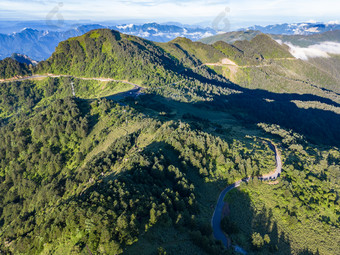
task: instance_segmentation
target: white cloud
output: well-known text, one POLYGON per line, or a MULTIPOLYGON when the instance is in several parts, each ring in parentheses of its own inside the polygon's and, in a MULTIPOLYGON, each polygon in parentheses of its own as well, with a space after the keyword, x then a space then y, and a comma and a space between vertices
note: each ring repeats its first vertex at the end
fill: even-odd
MULTIPOLYGON (((146 19, 174 18, 174 19, 186 17, 191 18, 198 18, 202 17, 209 18, 216 16, 228 5, 222 1, 212 1, 200 0, 196 2, 192 1, 149 0, 143 0, 139 1, 133 0, 128 1, 116 0, 101 0, 95 1, 85 0, 79 5, 79 1, 71 0, 62 0, 63 6, 58 8, 58 12, 66 19, 82 19, 105 20, 130 19, 146 19)), ((11 17, 16 16, 20 19, 22 16, 33 18, 45 18, 48 13, 56 7, 59 3, 52 1, 40 2, 36 2, 32 0, 23 1, 19 0, 0 0, 0 10, 5 11, 4 15, 12 11, 11 17)))
POLYGON ((323 43, 312 45, 306 48, 304 48, 297 46, 292 45, 294 44, 288 43, 284 43, 288 45, 290 49, 290 53, 296 58, 304 60, 308 60, 308 58, 316 58, 314 57, 328 58, 330 53, 331 54, 340 54, 340 43, 330 42, 323 42, 323 43))
POLYGON ((317 21, 313 19, 311 19, 306 22, 310 23, 317 23, 317 21))
POLYGON ((335 25, 340 24, 340 22, 337 20, 333 20, 335 21, 330 21, 325 24, 329 25, 335 25))
POLYGON ((276 40, 275 41, 281 45, 283 44, 282 40, 278 39, 276 40))
POLYGON ((51 11, 57 5, 59 1, 63 2, 63 7, 59 10, 65 19, 82 19, 105 20, 132 19, 143 19, 158 20, 162 19, 173 20, 179 20, 184 18, 194 22, 203 21, 202 19, 207 19, 212 20, 225 10, 226 6, 230 8, 228 15, 231 23, 241 20, 245 20, 251 23, 255 23, 256 21, 269 23, 290 22, 293 18, 298 21, 312 19, 336 19, 339 15, 340 5, 340 1, 336 0, 303 0, 299 1, 293 0, 259 0, 255 1, 245 0, 181 0, 95 0, 97 1, 83 0, 81 3, 76 0, 54 0, 50 1, 44 0, 0 0, 0 7, 1 19, 11 18, 16 19, 30 18, 44 19, 49 11, 51 11))
POLYGON ((127 25, 121 25, 116 27, 119 29, 123 29, 123 30, 128 28, 132 28, 134 24, 129 24, 127 25))
POLYGON ((326 42, 313 46, 316 48, 329 53, 334 54, 340 54, 340 43, 332 42, 326 42))

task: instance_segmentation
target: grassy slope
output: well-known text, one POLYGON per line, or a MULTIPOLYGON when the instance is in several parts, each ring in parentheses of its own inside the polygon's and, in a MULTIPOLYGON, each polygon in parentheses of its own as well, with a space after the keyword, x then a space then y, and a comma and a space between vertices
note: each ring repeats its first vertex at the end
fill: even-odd
POLYGON ((292 56, 289 52, 287 47, 279 44, 273 40, 268 36, 264 34, 257 35, 249 41, 247 40, 239 40, 234 42, 233 44, 229 44, 223 41, 219 41, 215 42, 212 46, 223 53, 231 60, 241 66, 268 64, 270 60, 277 59, 292 58, 292 56))
POLYGON ((177 38, 167 43, 159 44, 164 49, 175 57, 179 59, 184 59, 184 55, 193 59, 199 60, 199 63, 215 63, 219 61, 225 57, 224 54, 210 46, 199 42, 193 42, 186 38, 177 38))
POLYGON ((331 57, 329 58, 312 58, 307 61, 311 64, 315 66, 316 68, 320 70, 319 73, 321 72, 326 73, 328 77, 329 75, 329 80, 326 82, 321 83, 323 82, 320 79, 320 83, 326 87, 324 88, 327 88, 337 92, 338 93, 340 93, 340 81, 339 83, 340 77, 340 72, 338 67, 340 64, 340 55, 331 55, 331 57))
POLYGON ((205 38, 204 38, 199 41, 208 44, 214 44, 215 42, 222 41, 231 44, 237 41, 242 40, 249 40, 249 41, 255 37, 257 35, 261 34, 261 32, 260 31, 256 31, 251 30, 247 31, 244 31, 230 32, 205 38))

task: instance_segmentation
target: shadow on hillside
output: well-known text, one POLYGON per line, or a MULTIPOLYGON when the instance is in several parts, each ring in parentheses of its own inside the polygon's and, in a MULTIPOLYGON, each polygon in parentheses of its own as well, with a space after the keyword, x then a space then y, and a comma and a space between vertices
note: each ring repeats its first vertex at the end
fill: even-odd
MULTIPOLYGON (((238 245, 247 250, 257 254, 292 254, 292 245, 288 237, 284 233, 280 231, 278 226, 273 216, 272 210, 264 207, 255 209, 251 204, 251 200, 248 194, 235 189, 228 194, 228 202, 230 211, 228 217, 229 221, 236 225, 234 233, 229 234, 233 245, 238 245), (269 243, 264 241, 262 247, 257 247, 252 244, 252 236, 255 232, 260 234, 263 240, 265 235, 268 235, 270 240, 269 243)), ((302 247, 297 248, 295 244, 294 253, 300 255, 308 255, 319 254, 318 252, 314 253, 307 249, 302 247)))
MULTIPOLYGON (((292 244, 287 235, 280 231, 271 211, 263 207, 259 210, 255 210, 251 205, 251 201, 249 195, 234 189, 231 194, 229 207, 230 207, 229 219, 236 224, 236 231, 230 237, 232 241, 232 245, 237 245, 246 250, 250 254, 288 254, 309 255, 317 255, 318 253, 314 253, 302 247, 298 248, 292 244), (266 234, 270 239, 269 243, 264 243, 262 247, 256 248, 252 243, 252 234, 255 232, 259 233, 263 239, 266 234)), ((181 227, 173 225, 176 230, 177 227, 181 236, 181 240, 175 233, 166 237, 159 235, 159 232, 151 232, 146 234, 143 239, 156 244, 155 249, 161 246, 171 253, 172 249, 177 250, 178 246, 185 249, 177 254, 187 254, 185 250, 193 244, 195 244, 202 249, 211 252, 208 254, 233 254, 230 249, 226 251, 219 241, 214 240, 211 230, 206 228, 206 223, 210 222, 210 218, 207 222, 195 222, 195 224, 188 224, 185 220, 181 227), (190 233, 199 231, 202 235, 197 239, 209 237, 203 246, 198 245, 190 233), (183 233, 183 226, 185 228, 183 233)), ((219 180, 210 184, 205 182, 203 177, 199 173, 199 169, 189 164, 184 170, 180 157, 180 152, 166 142, 153 142, 143 150, 143 154, 152 156, 161 153, 164 157, 164 164, 177 166, 181 171, 195 186, 194 192, 198 203, 204 207, 208 208, 210 204, 205 204, 207 197, 215 195, 207 193, 206 185, 212 185, 219 186, 224 185, 219 180)), ((153 172, 153 181, 154 185, 172 188, 164 179, 159 179, 161 175, 153 172)), ((130 175, 129 171, 114 175, 109 175, 103 179, 103 183, 116 178, 124 178, 124 175, 130 175)), ((132 250, 136 251, 137 243, 136 246, 126 247, 129 254, 138 254, 130 251, 132 250)), ((139 177, 134 185, 144 184, 145 180, 139 177)), ((156 254, 153 249, 145 254, 156 254)), ((181 196, 187 196, 184 192, 181 196)), ((169 217, 174 218, 170 213, 169 217)))
MULTIPOLYGON (((255 125, 258 123, 276 124, 286 129, 294 131, 306 137, 308 141, 325 145, 336 146, 340 146, 340 134, 339 130, 340 122, 340 115, 331 111, 311 108, 306 109, 297 107, 292 101, 296 100, 304 102, 308 101, 319 102, 336 107, 340 107, 340 105, 330 99, 310 94, 282 94, 270 92, 259 89, 254 90, 245 88, 230 82, 224 82, 206 78, 190 70, 185 74, 192 78, 198 79, 202 82, 238 91, 239 92, 229 95, 212 95, 213 100, 209 102, 205 102, 189 103, 191 105, 210 110, 230 113, 245 124, 255 125)), ((144 106, 148 107, 148 102, 153 100, 154 95, 145 95, 136 100, 143 102, 144 106)), ((168 98, 162 100, 160 96, 160 102, 167 100, 169 106, 173 100, 168 98)), ((188 105, 188 103, 180 103, 176 102, 177 105, 188 105)), ((158 107, 162 107, 161 102, 158 107)))
MULTIPOLYGON (((257 89, 248 89, 231 82, 221 82, 214 79, 208 79, 193 73, 199 80, 219 86, 237 90, 243 93, 238 94, 234 94, 227 96, 214 96, 214 100, 210 104, 215 110, 221 110, 230 109, 229 111, 240 110, 248 115, 242 118, 245 122, 253 124, 264 122, 270 124, 277 124, 285 128, 293 130, 303 135, 310 141, 327 145, 340 146, 340 134, 337 129, 340 125, 340 115, 330 111, 318 109, 305 109, 297 107, 293 100, 298 100, 303 102, 310 101, 319 102, 340 108, 340 104, 330 99, 310 94, 300 94, 290 93, 283 94, 270 92, 265 90, 257 89)), ((208 70, 218 76, 213 70, 208 70)), ((236 113, 237 116, 241 115, 236 113)))
MULTIPOLYGON (((231 212, 230 217, 237 225, 239 229, 238 233, 231 235, 234 244, 240 245, 244 249, 260 254, 278 253, 283 254, 291 254, 292 250, 290 242, 284 234, 280 233, 276 224, 273 219, 272 213, 264 208, 259 212, 255 212, 251 205, 250 197, 242 193, 237 195, 239 203, 231 204, 231 212), (263 236, 268 233, 271 241, 258 250, 252 247, 250 238, 253 232, 258 232, 263 236)), ((144 175, 146 167, 141 170, 133 168, 133 170, 118 172, 120 173, 103 174, 99 181, 84 190, 77 197, 72 197, 64 203, 67 204, 71 201, 76 200, 80 205, 84 201, 89 202, 94 210, 103 207, 99 202, 92 201, 92 192, 98 192, 107 196, 106 191, 109 190, 110 181, 128 179, 133 181, 133 186, 137 187, 141 186, 140 190, 142 195, 147 186, 173 189, 176 184, 168 181, 164 174, 153 169, 144 175), (141 173, 131 179, 134 170, 141 173)), ((207 210, 211 204, 205 204, 205 198, 211 196, 215 197, 215 194, 209 194, 204 186, 209 185, 213 185, 220 186, 224 183, 216 182, 209 184, 205 183, 203 176, 200 175, 198 169, 191 165, 187 165, 188 169, 183 168, 179 151, 169 144, 165 142, 153 142, 144 148, 142 154, 148 155, 150 159, 155 155, 160 154, 164 155, 164 166, 173 165, 177 167, 187 176, 191 183, 195 183, 195 189, 194 193, 197 198, 199 204, 207 210)), ((155 250, 160 246, 164 247, 167 251, 172 249, 176 250, 180 244, 188 248, 196 239, 205 241, 203 249, 211 251, 213 249, 217 252, 209 254, 229 254, 230 251, 224 251, 220 243, 215 241, 212 236, 211 232, 203 233, 202 229, 206 230, 204 225, 210 224, 210 220, 207 220, 201 227, 199 223, 192 224, 184 223, 186 233, 184 234, 185 240, 178 239, 178 235, 164 237, 152 232, 137 238, 149 238, 153 245, 156 243, 155 250), (191 232, 196 233, 202 232, 199 236, 194 238, 187 233, 191 232)), ((107 155, 103 152, 96 157, 99 165, 93 164, 88 169, 92 169, 99 167, 106 162, 107 155)), ((185 208, 177 211, 176 206, 173 208, 167 208, 169 221, 176 218, 177 213, 181 213, 185 208)), ((79 180, 83 182, 88 180, 92 176, 83 169, 79 173, 79 180)), ((145 223, 142 217, 137 217, 138 225, 141 230, 145 223)), ((154 198, 156 201, 161 200, 161 192, 158 192, 154 198)), ((129 250, 134 248, 138 243, 126 248, 129 254, 134 254, 129 250)), ((179 195, 184 197, 188 195, 184 189, 179 195)), ((111 208, 111 203, 107 203, 104 209, 107 210, 111 208)), ((297 254, 313 254, 306 250, 297 254)), ((152 250, 147 254, 156 254, 152 250)), ((136 143, 131 146, 136 147, 136 143)), ((199 209, 191 208, 195 211, 199 209)), ((190 214, 195 213, 190 210, 190 214)))
MULTIPOLYGON (((213 95, 213 102, 195 103, 181 103, 164 97, 152 95, 145 95, 135 98, 132 97, 126 98, 125 103, 143 112, 152 118, 160 120, 178 119, 189 124, 196 129, 201 129, 208 132, 207 127, 215 125, 212 121, 206 120, 197 116, 185 116, 173 113, 174 108, 185 108, 189 106, 199 109, 205 108, 211 111, 212 116, 217 111, 230 113, 246 124, 254 125, 260 122, 279 125, 302 134, 309 140, 329 145, 338 145, 340 138, 338 131, 340 124, 340 115, 327 111, 312 109, 300 109, 290 100, 313 101, 319 101, 336 106, 340 106, 331 100, 312 95, 286 94, 279 94, 261 90, 252 90, 243 88, 235 84, 218 82, 208 79, 209 83, 220 86, 235 89, 241 92, 240 94, 232 94, 228 96, 223 96, 213 95), (165 116, 152 113, 148 108, 156 112, 166 112, 165 116)), ((292 254, 292 249, 291 244, 285 235, 279 232, 278 228, 273 218, 272 212, 268 211, 264 208, 259 212, 255 212, 251 205, 250 198, 245 195, 239 199, 240 201, 239 207, 231 207, 231 213, 230 218, 235 221, 239 229, 239 232, 231 235, 233 242, 248 250, 260 254, 271 253, 292 254), (258 232, 263 236, 268 233, 271 241, 260 249, 262 250, 257 250, 252 247, 250 238, 253 232, 258 232)), ((144 151, 154 152, 158 152, 160 148, 164 148, 166 152, 164 155, 168 164, 172 164, 180 167, 179 154, 171 145, 164 143, 154 142, 147 146, 144 151)), ((116 176, 112 175, 103 178, 104 185, 109 180, 123 176, 129 173, 122 173, 116 176)), ((199 182, 199 173, 194 173, 190 178, 195 178, 197 183, 203 184, 203 177, 199 182)), ((208 195, 198 190, 198 199, 208 195)), ((314 254, 306 250, 302 250, 300 254, 314 254)), ((80 196, 85 196, 92 190, 88 189, 80 196)), ((143 183, 143 179, 138 177, 137 181, 143 183)), ((160 186, 165 185, 161 181, 160 186)), ((217 186, 221 183, 215 183, 217 186)))

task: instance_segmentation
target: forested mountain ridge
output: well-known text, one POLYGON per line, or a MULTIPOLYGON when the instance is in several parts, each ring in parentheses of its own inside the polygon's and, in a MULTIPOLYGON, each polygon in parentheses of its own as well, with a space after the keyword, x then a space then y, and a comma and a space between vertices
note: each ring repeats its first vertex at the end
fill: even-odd
POLYGON ((292 35, 284 34, 278 34, 264 33, 257 30, 249 30, 243 31, 229 32, 208 37, 204 38, 198 41, 208 44, 213 44, 219 41, 223 41, 232 44, 236 41, 248 40, 249 41, 255 37, 260 34, 266 34, 275 40, 280 40, 283 42, 289 42, 297 46, 306 47, 311 45, 320 43, 325 42, 340 42, 340 29, 335 29, 335 30, 319 33, 308 35, 304 35, 296 34, 292 35))
POLYGON ((99 29, 90 31, 82 36, 69 39, 59 44, 56 50, 48 60, 40 62, 37 67, 37 72, 60 74, 67 74, 85 77, 103 77, 121 79, 121 80, 138 81, 142 84, 161 84, 174 82, 179 80, 177 73, 181 70, 181 66, 177 63, 152 42, 144 39, 133 36, 125 35, 113 30, 105 29, 99 29))
MULTIPOLYGON (((198 42, 193 42, 189 39, 180 37, 167 43, 153 43, 144 39, 133 36, 125 35, 113 30, 103 29, 98 29, 89 32, 82 36, 73 38, 60 43, 56 50, 48 60, 40 62, 37 68, 37 72, 49 72, 59 74, 69 74, 96 77, 125 78, 146 80, 140 77, 142 72, 152 76, 152 71, 159 71, 154 75, 160 77, 157 82, 170 81, 171 77, 166 81, 165 74, 175 72, 181 72, 184 64, 190 58, 192 63, 187 66, 192 68, 204 63, 212 63, 217 62, 227 56, 223 53, 223 48, 214 47, 198 42), (160 69, 165 69, 161 71, 154 70, 155 66, 160 69), (151 67, 146 67, 149 65, 155 65, 151 67)), ((234 42, 234 46, 244 53, 245 57, 249 55, 267 59, 284 58, 292 57, 287 48, 275 42, 267 35, 262 34, 258 35, 249 42, 247 40, 234 42)), ((151 83, 147 79, 144 83, 151 83)))
POLYGON ((206 36, 210 36, 217 33, 211 28, 187 27, 189 26, 178 24, 159 24, 155 23, 137 24, 125 24, 112 26, 108 24, 70 24, 67 20, 63 25, 56 27, 51 26, 44 21, 23 21, 18 24, 12 22, 0 21, 0 59, 9 57, 15 52, 22 54, 28 55, 33 59, 39 61, 45 60, 51 56, 59 42, 66 40, 72 37, 80 36, 92 30, 96 29, 105 28, 120 31, 121 33, 133 35, 157 42, 167 42, 179 36, 184 36, 193 40, 197 40, 206 36))
POLYGON ((39 64, 32 72, 36 74, 54 73, 52 77, 9 81, 0 83, 0 187, 0 251, 6 254, 122 254, 217 254, 234 254, 233 249, 226 249, 214 239, 211 229, 211 219, 219 193, 226 186, 249 176, 254 177, 271 172, 275 167, 274 153, 262 138, 273 140, 283 157, 283 172, 277 182, 259 182, 256 178, 227 198, 230 209, 221 225, 233 243, 240 246, 251 254, 337 254, 339 250, 339 185, 340 139, 338 131, 340 124, 338 94, 330 89, 330 83, 308 73, 323 73, 317 63, 312 70, 310 65, 292 58, 284 47, 262 35, 250 44, 239 42, 240 49, 226 43, 207 45, 180 37, 168 43, 157 43, 105 29, 99 29, 61 43, 51 58, 39 64), (234 57, 239 73, 254 70, 241 82, 231 80, 224 59, 234 57), (129 97, 130 84, 119 82, 127 80, 146 87, 139 96, 129 97), (299 77, 292 75, 295 68, 304 71, 299 77), (113 78, 117 81, 93 80, 99 77, 113 78))
POLYGON ((10 58, 6 58, 0 61, 0 79, 6 79, 15 77, 20 76, 24 76, 29 75, 32 73, 28 65, 24 63, 21 63, 14 59, 10 58))
MULTIPOLYGON (((41 62, 34 69, 34 73, 39 74, 52 73, 56 75, 68 75, 76 77, 108 77, 123 81, 127 80, 149 88, 146 92, 168 95, 176 100, 195 101, 212 101, 216 95, 226 95, 235 94, 236 104, 243 108, 241 101, 249 96, 254 100, 253 93, 267 94, 265 92, 309 94, 320 97, 315 104, 312 96, 304 96, 305 100, 301 100, 301 96, 295 95, 291 97, 290 103, 294 103, 297 107, 322 109, 326 108, 333 112, 338 112, 337 108, 339 103, 337 84, 339 83, 338 75, 335 69, 332 74, 320 66, 293 58, 285 45, 279 44, 266 35, 261 34, 249 41, 238 41, 231 45, 220 42, 213 45, 207 45, 184 38, 179 38, 168 43, 155 43, 136 37, 122 34, 118 32, 106 29, 100 29, 91 31, 80 37, 73 38, 61 43, 51 58, 41 62), (235 61, 236 65, 229 65, 230 60, 235 61), (240 92, 246 95, 238 98, 240 92), (253 91, 258 88, 265 91, 253 91)), ((328 132, 322 132, 322 136, 328 136, 327 142, 338 136, 334 132, 338 120, 336 118, 327 126, 334 131, 328 132)), ((298 128, 300 133, 304 128, 310 134, 306 124, 295 126, 294 121, 288 123, 287 128, 298 128)), ((318 129, 322 129, 325 118, 317 122, 318 129)), ((269 100, 276 94, 262 95, 269 100)), ((274 123, 285 122, 276 118, 274 123)), ((317 131, 313 136, 318 137, 321 132, 317 131)), ((298 122, 308 122, 313 120, 305 119, 298 122)), ((270 118, 271 114, 265 114, 270 118)), ((289 116, 289 120, 295 117, 289 116)))

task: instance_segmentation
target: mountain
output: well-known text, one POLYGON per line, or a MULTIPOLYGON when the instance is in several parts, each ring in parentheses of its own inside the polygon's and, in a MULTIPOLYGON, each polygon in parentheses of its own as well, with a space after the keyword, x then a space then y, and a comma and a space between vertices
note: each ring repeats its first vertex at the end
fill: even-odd
POLYGON ((223 41, 230 44, 234 43, 235 41, 250 40, 261 33, 260 31, 248 30, 244 31, 238 31, 223 33, 216 35, 208 37, 203 38, 198 41, 208 44, 212 44, 218 41, 223 41))
POLYGON ((33 29, 27 28, 18 33, 9 34, 9 35, 4 34, 0 34, 0 57, 4 58, 5 57, 10 56, 14 53, 18 53, 22 54, 27 55, 33 59, 40 61, 47 58, 54 52, 55 48, 59 42, 67 39, 71 37, 78 36, 96 28, 100 28, 103 26, 97 25, 91 25, 89 26, 82 26, 75 29, 70 30, 62 32, 56 31, 41 31, 33 29))
POLYGON ((6 58, 2 60, 0 60, 0 79, 6 79, 15 77, 20 76, 30 75, 31 74, 31 70, 30 70, 28 65, 25 63, 20 62, 12 58, 6 58))
POLYGON ((189 67, 194 69, 203 64, 203 63, 212 62, 210 63, 217 62, 226 56, 221 52, 209 45, 204 44, 200 42, 194 42, 187 38, 179 37, 167 43, 158 43, 157 45, 165 50, 169 54, 179 60, 185 67, 189 67))
MULTIPOLYGON (((31 24, 34 29, 25 27, 21 31, 7 34, 0 34, 0 59, 11 56, 14 52, 26 55, 38 61, 44 60, 51 56, 59 42, 63 41, 71 37, 79 36, 94 29, 103 28, 109 28, 119 31, 123 33, 137 36, 157 42, 167 42, 179 37, 185 37, 195 41, 200 40, 205 43, 212 43, 218 40, 223 40, 229 43, 239 40, 250 39, 256 36, 261 31, 262 33, 290 35, 294 34, 301 35, 317 34, 327 31, 333 31, 340 28, 338 24, 326 24, 306 23, 290 24, 274 25, 265 27, 257 26, 251 27, 247 30, 243 32, 239 31, 235 32, 227 33, 227 39, 223 34, 217 35, 215 30, 208 27, 204 27, 184 25, 172 22, 162 24, 152 23, 148 23, 139 25, 135 24, 110 25, 86 24, 73 28, 74 24, 68 21, 63 29, 51 29, 47 26, 38 22, 31 24), (217 37, 210 37, 216 35, 217 37)), ((22 28, 23 24, 10 22, 9 25, 22 28)))
POLYGON ((290 58, 293 56, 288 52, 289 48, 274 41, 270 36, 263 34, 259 34, 249 41, 248 40, 238 41, 234 42, 234 46, 238 48, 246 54, 253 53, 261 55, 262 57, 266 59, 285 58, 290 58))
POLYGON ((245 32, 233 32, 219 35, 202 40, 201 41, 205 42, 209 41, 213 47, 224 53, 227 58, 233 61, 239 65, 243 65, 260 63, 267 60, 279 58, 293 58, 289 51, 289 47, 280 44, 275 41, 268 35, 263 34, 257 31, 247 31, 245 32))
POLYGON ((257 26, 257 25, 249 27, 245 30, 257 30, 262 32, 263 33, 272 34, 295 35, 308 35, 326 32, 329 31, 339 30, 340 29, 340 25, 336 22, 322 23, 313 23, 307 22, 305 23, 297 23, 287 24, 289 23, 264 26, 257 26))
MULTIPOLYGON (((231 44, 221 41, 211 44, 206 44, 181 37, 165 42, 156 42, 105 28, 101 28, 61 41, 49 58, 30 68, 35 77, 0 82, 0 207, 0 253, 7 254, 188 254, 233 254, 239 250, 252 254, 339 254, 340 229, 339 212, 340 117, 339 76, 339 55, 334 54, 327 58, 316 58, 311 61, 294 58, 287 47, 262 33, 249 40, 238 40, 231 44), (216 215, 222 219, 216 223, 223 236, 227 233, 232 245, 228 249, 216 237, 216 225, 211 224, 216 215), (281 176, 275 180, 264 180, 263 176, 277 171, 282 163, 281 176)), ((8 58, 0 62, 0 66, 16 70, 25 70, 18 61, 8 58)))
POLYGON ((25 76, 33 74, 32 73, 33 66, 37 65, 37 62, 31 59, 25 55, 14 53, 10 58, 6 58, 2 60, 0 60, 0 79, 7 79, 15 77, 20 77, 25 76))
MULTIPOLYGON (((328 31, 323 33, 319 33, 308 35, 295 35, 273 34, 267 34, 272 38, 276 40, 280 40, 287 43, 288 42, 294 45, 302 47, 307 47, 311 45, 319 44, 325 42, 340 42, 340 30, 335 30, 333 31, 328 31)), ((259 34, 263 33, 259 31, 247 30, 245 31, 229 32, 209 37, 204 38, 198 41, 209 44, 212 44, 216 42, 221 41, 231 44, 237 41, 247 40, 249 41, 259 34)))
MULTIPOLYGON (((212 83, 219 82, 226 83, 230 80, 244 88, 257 89, 279 93, 294 93, 298 91, 332 99, 332 95, 339 92, 338 86, 340 82, 336 78, 336 74, 332 74, 307 62, 295 58, 291 55, 289 47, 278 43, 267 35, 263 34, 258 35, 251 40, 237 41, 231 45, 223 43, 208 45, 185 38, 178 38, 167 43, 156 43, 134 36, 122 34, 116 31, 107 29, 100 29, 91 31, 82 36, 70 39, 60 43, 55 52, 48 60, 40 62, 34 71, 39 74, 51 73, 57 75, 70 75, 78 77, 105 77, 120 80, 128 80, 159 93, 172 93, 177 94, 177 84, 187 80, 199 87, 206 83, 212 83), (157 87, 164 87, 163 92, 158 90, 157 87), (328 94, 327 89, 333 93, 328 94)), ((193 98, 199 99, 206 92, 194 92, 193 98)), ((230 84, 228 89, 238 88, 230 84)), ((305 129, 304 124, 298 128, 305 129)), ((188 98, 182 100, 194 100, 188 98)), ((290 123, 291 126, 296 124, 290 123)), ((334 127, 333 123, 330 127, 334 127)), ((329 133, 333 135, 333 131, 329 133)))
POLYGON ((26 55, 38 61, 44 60, 51 56, 59 42, 63 41, 71 37, 79 36, 94 29, 105 28, 110 28, 131 35, 136 35, 151 40, 159 42, 166 42, 180 36, 184 36, 196 40, 215 34, 215 31, 209 28, 185 28, 173 25, 160 25, 156 23, 148 23, 150 24, 138 25, 122 25, 110 26, 96 24, 82 25, 72 29, 57 31, 59 30, 36 30, 38 29, 25 28, 19 32, 8 34, 0 34, 0 59, 11 56, 14 53, 18 53, 26 55))
POLYGON ((60 43, 53 54, 48 60, 40 62, 37 67, 37 72, 45 73, 64 74, 74 75, 82 77, 107 77, 122 80, 128 80, 140 83, 141 85, 148 84, 159 84, 175 82, 179 79, 177 73, 181 68, 181 66, 152 42, 138 37, 122 34, 114 30, 103 29, 93 30, 79 37, 69 39, 60 43))
POLYGON ((276 40, 280 40, 283 42, 289 42, 294 45, 302 47, 307 47, 313 45, 320 44, 326 42, 335 42, 340 43, 340 30, 336 30, 332 31, 328 31, 323 33, 319 33, 310 35, 271 35, 272 38, 276 40))
MULTIPOLYGON (((246 87, 257 88, 273 91, 277 91, 277 86, 281 86, 282 91, 288 91, 293 92, 303 88, 305 85, 301 86, 301 82, 305 81, 310 86, 315 86, 312 84, 319 84, 320 88, 326 88, 336 93, 340 92, 339 88, 340 84, 339 79, 339 72, 337 71, 339 55, 340 51, 327 53, 327 47, 340 47, 336 42, 328 44, 319 44, 325 47, 323 52, 321 46, 318 51, 325 54, 315 56, 306 54, 307 58, 302 61, 295 57, 291 47, 295 47, 294 45, 288 46, 277 42, 271 37, 282 38, 286 38, 285 42, 290 42, 303 44, 321 42, 327 38, 337 38, 338 30, 317 35, 303 36, 282 36, 259 34, 250 40, 236 41, 231 44, 221 41, 217 41, 210 45, 226 54, 225 55, 230 62, 223 63, 221 62, 217 65, 210 65, 214 70, 236 83, 246 87)), ((307 48, 298 48, 300 50, 310 50, 307 48)), ((229 34, 225 38, 230 39, 229 34)))
MULTIPOLYGON (((57 24, 52 24, 55 22, 44 19, 46 20, 0 20, 0 33, 3 34, 11 34, 16 32, 17 33, 27 28, 30 28, 35 30, 44 31, 65 31, 70 30, 83 25, 90 24, 91 20, 63 20, 63 22, 57 22, 57 24)), ((104 23, 107 25, 115 25, 116 23, 111 24, 113 23, 109 22, 111 23, 104 23)))
POLYGON ((38 64, 38 62, 34 60, 33 60, 27 56, 22 54, 14 53, 11 56, 11 58, 21 63, 27 64, 28 65, 32 65, 34 66, 38 64))
POLYGON ((111 27, 110 28, 121 32, 122 33, 138 36, 143 38, 157 42, 167 42, 178 37, 185 37, 192 40, 198 40, 202 38, 216 34, 216 31, 210 28, 186 27, 180 26, 177 24, 175 25, 167 24, 147 23, 149 24, 138 25, 130 24, 126 25, 122 25, 111 27))

